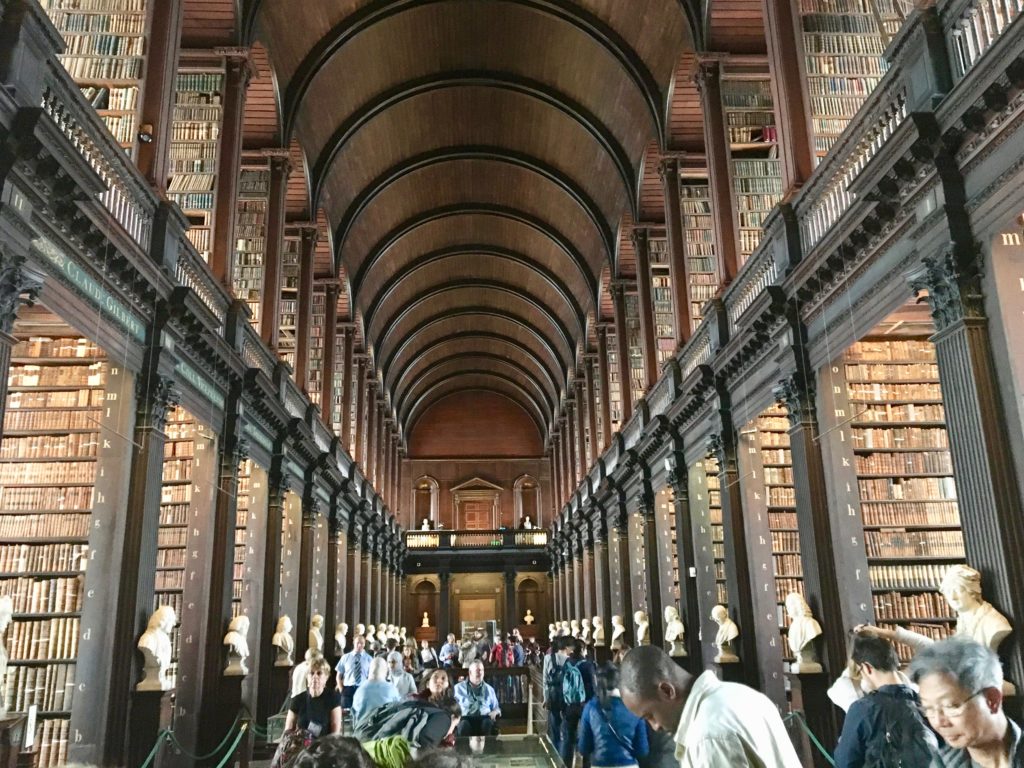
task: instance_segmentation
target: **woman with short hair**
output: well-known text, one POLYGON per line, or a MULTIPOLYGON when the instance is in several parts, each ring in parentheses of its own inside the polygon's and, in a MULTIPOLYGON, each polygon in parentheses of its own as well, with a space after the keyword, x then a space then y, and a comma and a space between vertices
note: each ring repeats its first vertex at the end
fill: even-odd
POLYGON ((285 731, 297 728, 305 730, 314 738, 327 734, 336 734, 341 732, 342 717, 341 706, 341 693, 332 685, 327 685, 331 675, 331 665, 321 656, 310 661, 307 676, 307 690, 293 697, 290 701, 285 723, 285 731))

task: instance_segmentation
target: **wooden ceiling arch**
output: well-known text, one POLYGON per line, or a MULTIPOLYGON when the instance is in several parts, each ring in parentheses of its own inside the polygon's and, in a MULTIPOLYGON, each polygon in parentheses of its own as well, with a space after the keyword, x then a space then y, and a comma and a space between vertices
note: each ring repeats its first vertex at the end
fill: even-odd
POLYGON ((517 378, 488 371, 469 370, 456 373, 436 381, 410 405, 405 419, 406 427, 405 434, 410 434, 414 431, 417 419, 431 405, 438 400, 453 393, 472 390, 486 390, 505 395, 522 407, 530 416, 538 430, 543 442, 547 441, 549 419, 546 419, 542 409, 529 395, 517 378))

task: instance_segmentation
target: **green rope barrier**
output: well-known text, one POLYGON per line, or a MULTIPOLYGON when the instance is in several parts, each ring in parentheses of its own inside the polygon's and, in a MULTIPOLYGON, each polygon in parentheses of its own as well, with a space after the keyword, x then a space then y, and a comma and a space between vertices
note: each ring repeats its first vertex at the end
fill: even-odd
POLYGON ((225 755, 215 768, 225 768, 225 767, 233 757, 240 742, 248 727, 248 723, 242 723, 234 742, 225 755))
POLYGON ((241 719, 242 713, 240 712, 224 738, 211 752, 203 755, 196 755, 189 752, 184 748, 174 735, 173 731, 167 731, 172 744, 178 752, 195 761, 202 761, 211 758, 220 752, 222 748, 226 745, 234 733, 235 729, 239 724, 241 719))
POLYGON ((152 749, 142 764, 140 768, 149 768, 155 757, 163 741, 170 736, 170 731, 167 729, 162 729, 158 734, 156 741, 152 749))
POLYGON ((784 723, 794 719, 806 734, 817 749, 823 755, 830 765, 835 766, 836 764, 832 756, 824 747, 807 725, 805 719, 800 711, 793 711, 784 718, 784 723))

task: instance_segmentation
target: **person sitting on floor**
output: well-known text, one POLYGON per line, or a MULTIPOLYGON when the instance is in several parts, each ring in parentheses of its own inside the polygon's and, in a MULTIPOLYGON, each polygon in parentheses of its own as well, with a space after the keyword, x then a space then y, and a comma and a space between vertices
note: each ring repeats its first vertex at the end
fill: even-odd
POLYGON ((395 685, 387 680, 390 669, 386 659, 378 657, 372 660, 367 681, 359 686, 354 696, 351 709, 353 723, 357 722, 377 708, 386 704, 398 701, 400 697, 395 685))
POLYGON ((305 730, 314 738, 327 734, 336 734, 341 732, 342 717, 341 704, 341 692, 327 685, 331 670, 329 663, 321 656, 310 661, 307 676, 307 689, 290 700, 285 725, 286 732, 296 728, 305 730))
POLYGON ((400 735, 415 749, 436 748, 450 742, 461 718, 461 710, 457 702, 451 699, 442 700, 438 705, 414 699, 385 704, 369 713, 355 725, 354 735, 362 741, 372 741, 400 735))

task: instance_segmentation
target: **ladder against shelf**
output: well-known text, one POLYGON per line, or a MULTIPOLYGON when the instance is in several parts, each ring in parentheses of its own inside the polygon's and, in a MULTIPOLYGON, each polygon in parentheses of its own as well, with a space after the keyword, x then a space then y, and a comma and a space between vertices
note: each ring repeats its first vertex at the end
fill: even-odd
POLYGON ((692 331, 696 330, 703 318, 703 310, 706 303, 716 295, 719 285, 719 268, 713 228, 712 209, 709 186, 706 178, 697 179, 683 176, 680 187, 683 231, 689 283, 687 287, 690 304, 692 331))
POLYGON ((265 159, 256 160, 243 158, 243 166, 240 173, 236 217, 235 267, 233 271, 234 291, 236 297, 245 301, 251 314, 250 322, 258 333, 260 329, 260 310, 264 281, 267 214, 269 199, 270 169, 265 159))

